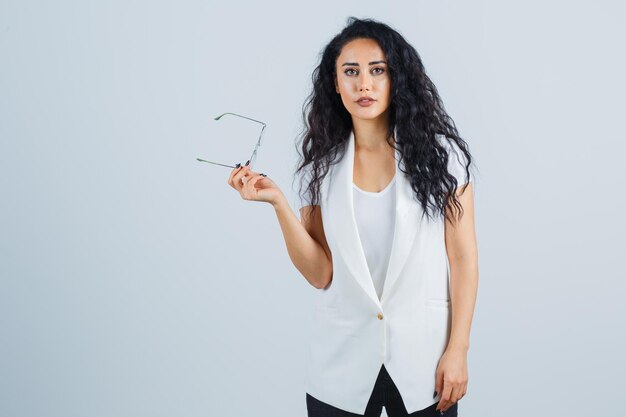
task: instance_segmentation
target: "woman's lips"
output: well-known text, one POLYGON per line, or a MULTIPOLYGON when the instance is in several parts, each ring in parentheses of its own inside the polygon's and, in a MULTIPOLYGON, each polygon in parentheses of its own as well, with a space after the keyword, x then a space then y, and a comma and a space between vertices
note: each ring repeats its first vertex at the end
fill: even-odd
POLYGON ((367 107, 371 105, 375 102, 375 100, 371 100, 364 99, 357 101, 357 105, 358 104, 363 107, 367 107))

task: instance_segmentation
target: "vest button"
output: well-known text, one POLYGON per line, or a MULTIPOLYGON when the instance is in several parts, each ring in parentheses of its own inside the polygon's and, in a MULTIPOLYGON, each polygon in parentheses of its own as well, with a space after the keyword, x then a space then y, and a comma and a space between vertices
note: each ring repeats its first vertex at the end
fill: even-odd
POLYGON ((379 320, 382 320, 383 319, 383 315, 382 313, 378 313, 377 317, 378 317, 379 320))

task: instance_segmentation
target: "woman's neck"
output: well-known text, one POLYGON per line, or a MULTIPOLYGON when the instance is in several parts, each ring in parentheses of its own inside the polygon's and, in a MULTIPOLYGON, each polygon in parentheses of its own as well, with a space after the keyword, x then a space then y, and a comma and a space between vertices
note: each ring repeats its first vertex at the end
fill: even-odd
POLYGON ((355 141, 355 150, 362 149, 368 151, 376 151, 388 147, 387 137, 388 123, 381 117, 371 120, 353 119, 353 129, 355 141))

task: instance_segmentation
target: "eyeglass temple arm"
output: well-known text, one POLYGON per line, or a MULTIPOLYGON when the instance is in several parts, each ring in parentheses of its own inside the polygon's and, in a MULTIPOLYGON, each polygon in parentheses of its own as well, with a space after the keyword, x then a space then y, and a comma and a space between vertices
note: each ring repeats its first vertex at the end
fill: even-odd
POLYGON ((234 113, 228 112, 226 112, 214 118, 214 120, 218 120, 225 115, 232 115, 250 120, 261 124, 265 127, 266 125, 264 122, 253 119, 245 116, 234 113))

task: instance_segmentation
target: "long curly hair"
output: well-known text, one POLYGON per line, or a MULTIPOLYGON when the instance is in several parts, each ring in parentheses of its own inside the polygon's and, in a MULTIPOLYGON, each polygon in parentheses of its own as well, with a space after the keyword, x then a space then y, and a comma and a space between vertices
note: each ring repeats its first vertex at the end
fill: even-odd
POLYGON ((450 201, 460 217, 464 211, 455 194, 458 185, 455 176, 447 171, 449 152, 437 139, 436 135, 442 135, 449 141, 454 141, 466 158, 465 173, 469 182, 472 158, 465 142, 460 137, 453 121, 446 112, 434 84, 427 75, 419 54, 399 33, 387 25, 372 19, 360 19, 349 16, 347 26, 329 42, 322 52, 321 61, 312 74, 313 88, 302 108, 304 127, 296 142, 296 146, 300 160, 296 168, 294 177, 301 177, 299 195, 303 196, 303 182, 306 182, 306 192, 312 205, 319 205, 321 184, 336 156, 344 154, 352 127, 352 119, 335 90, 336 62, 343 46, 350 41, 363 38, 376 40, 385 55, 391 82, 388 132, 386 137, 389 144, 399 150, 400 158, 399 165, 410 180, 411 186, 426 215, 431 219, 436 215, 441 215, 454 222, 446 209, 450 201), (390 140, 395 131, 397 135, 394 146, 390 140), (307 180, 302 174, 308 170, 307 180))

